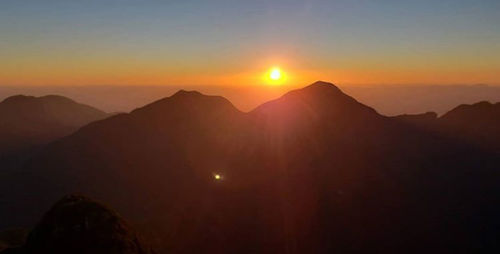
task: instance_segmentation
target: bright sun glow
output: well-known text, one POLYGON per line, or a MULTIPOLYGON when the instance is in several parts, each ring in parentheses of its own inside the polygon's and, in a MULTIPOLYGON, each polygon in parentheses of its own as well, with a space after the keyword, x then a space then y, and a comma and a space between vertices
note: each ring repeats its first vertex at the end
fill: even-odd
POLYGON ((217 174, 215 174, 214 177, 216 180, 220 180, 221 179, 221 175, 217 174))
POLYGON ((270 79, 274 80, 278 80, 281 79, 281 73, 280 69, 276 68, 275 68, 271 70, 270 75, 270 79))
POLYGON ((274 67, 270 69, 269 70, 266 74, 265 79, 268 84, 275 85, 283 84, 285 81, 285 74, 281 69, 277 67, 274 67))

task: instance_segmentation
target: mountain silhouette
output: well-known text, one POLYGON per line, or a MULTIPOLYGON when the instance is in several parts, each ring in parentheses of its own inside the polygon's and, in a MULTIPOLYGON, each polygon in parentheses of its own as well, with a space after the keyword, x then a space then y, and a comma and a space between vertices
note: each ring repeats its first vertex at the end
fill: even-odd
POLYGON ((51 95, 39 97, 16 95, 7 98, 0 103, 0 154, 6 154, 36 146, 45 144, 74 132, 79 128, 91 122, 105 118, 107 114, 99 110, 86 105, 80 104, 61 96, 51 95))
POLYGON ((445 130, 451 133, 451 135, 462 138, 467 142, 470 142, 479 146, 500 151, 500 103, 493 104, 488 102, 483 101, 472 105, 461 105, 443 115, 440 119, 443 131, 445 130))
POLYGON ((499 190, 498 155, 484 151, 454 138, 429 131, 392 117, 383 116, 344 93, 333 84, 319 81, 307 87, 292 91, 247 113, 238 110, 225 98, 182 91, 133 111, 88 124, 76 132, 49 145, 17 171, 0 179, 0 193, 9 193, 1 198, 6 209, 0 209, 0 217, 7 218, 0 227, 19 225, 31 226, 53 200, 66 193, 80 192, 111 204, 138 225, 139 230, 154 241, 160 253, 375 253, 420 253, 431 248, 440 252, 459 253, 475 250, 495 251, 496 226, 500 221, 493 215, 500 211, 495 201, 499 190))
POLYGON ((58 253, 102 253, 131 254, 147 254, 153 252, 148 248, 143 245, 136 234, 117 213, 103 205, 86 197, 79 195, 68 195, 59 200, 43 217, 34 229, 28 235, 26 242, 23 246, 5 251, 5 253, 23 253, 27 254, 34 253, 40 254, 45 253, 57 254, 58 253))
POLYGON ((443 136, 447 136, 484 149, 500 152, 500 103, 493 104, 489 102, 483 101, 470 105, 466 104, 460 105, 438 118, 437 114, 433 112, 417 115, 403 115, 394 117, 394 119, 413 125, 425 130, 436 132, 443 136))

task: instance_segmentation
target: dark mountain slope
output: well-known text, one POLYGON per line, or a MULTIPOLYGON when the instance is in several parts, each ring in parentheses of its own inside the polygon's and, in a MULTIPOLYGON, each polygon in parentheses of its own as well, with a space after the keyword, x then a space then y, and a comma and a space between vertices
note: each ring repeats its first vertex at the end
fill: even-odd
MULTIPOLYGON (((188 212, 203 212, 199 206, 208 206, 206 196, 214 189, 213 173, 225 171, 227 162, 232 159, 237 146, 243 145, 231 141, 244 133, 237 130, 245 124, 245 115, 237 110, 228 101, 221 97, 200 95, 200 93, 181 91, 172 96, 156 102, 127 114, 123 114, 90 124, 74 134, 50 146, 21 171, 27 174, 20 179, 9 181, 17 197, 10 211, 23 211, 15 218, 25 222, 34 217, 53 199, 63 193, 78 191, 86 193, 106 201, 135 218, 145 218, 147 225, 156 225, 151 220, 163 219, 162 226, 167 224, 174 230, 182 226, 185 231, 181 236, 199 237, 191 231, 202 230, 188 212), (33 190, 26 193, 18 182, 25 182, 33 190), (42 197, 36 193, 43 193, 42 197), (193 222, 184 222, 179 219, 193 222)), ((188 239, 178 239, 179 250, 185 245, 195 245, 195 241, 188 239)))
POLYGON ((318 82, 310 86, 290 93, 275 101, 263 105, 253 112, 260 121, 268 136, 267 153, 277 153, 275 160, 282 164, 276 167, 285 170, 282 196, 287 196, 289 216, 298 235, 297 249, 302 251, 313 246, 318 246, 312 252, 335 252, 405 250, 410 246, 414 251, 426 249, 429 244, 445 249, 461 249, 447 239, 440 239, 439 234, 446 232, 453 241, 469 240, 466 246, 482 245, 472 237, 478 228, 468 228, 472 234, 449 228, 443 214, 452 214, 457 217, 450 220, 464 228, 467 216, 481 213, 482 206, 474 201, 463 202, 467 192, 484 194, 491 198, 496 196, 489 190, 495 186, 493 179, 499 180, 495 159, 461 143, 379 115, 373 110, 357 102, 328 83, 318 82))
POLYGON ((93 121, 105 118, 108 114, 89 106, 77 103, 65 97, 52 95, 40 97, 18 95, 7 98, 0 103, 0 154, 3 154, 30 147, 47 143, 76 131, 80 127, 93 121))
POLYGON ((422 252, 430 249, 453 253, 493 248, 498 219, 489 216, 499 211, 497 205, 498 159, 460 142, 429 132, 381 115, 344 94, 331 83, 318 82, 303 89, 293 91, 248 113, 239 112, 224 98, 183 91, 127 114, 122 114, 88 125, 72 135, 52 144, 17 173, 1 180, 0 193, 10 193, 2 197, 4 225, 30 224, 58 195, 78 191, 101 199, 122 211, 145 231, 167 253, 371 253, 378 252, 395 253, 422 252))

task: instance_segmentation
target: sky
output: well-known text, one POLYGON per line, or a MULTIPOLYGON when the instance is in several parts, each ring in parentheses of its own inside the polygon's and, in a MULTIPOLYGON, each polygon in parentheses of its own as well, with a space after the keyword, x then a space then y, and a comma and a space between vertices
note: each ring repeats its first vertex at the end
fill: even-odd
POLYGON ((128 0, 93 0, 79 1, 57 0, 1 0, 0 5, 0 86, 29 86, 52 85, 60 86, 93 85, 217 85, 227 86, 265 85, 269 82, 264 77, 271 67, 279 67, 284 75, 283 84, 299 85, 321 80, 344 84, 500 84, 500 0, 411 0, 333 0, 253 1, 217 0, 206 1, 128 0))

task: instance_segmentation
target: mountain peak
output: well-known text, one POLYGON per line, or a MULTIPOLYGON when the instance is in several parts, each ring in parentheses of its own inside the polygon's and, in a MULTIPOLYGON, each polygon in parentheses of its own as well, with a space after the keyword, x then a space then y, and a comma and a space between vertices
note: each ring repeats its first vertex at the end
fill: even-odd
POLYGON ((63 96, 57 95, 48 95, 37 97, 33 96, 21 95, 14 95, 5 99, 1 102, 2 104, 15 105, 22 105, 31 103, 44 104, 50 103, 65 104, 75 104, 78 103, 69 98, 63 96))
POLYGON ((308 112, 315 115, 322 114, 335 114, 356 115, 361 114, 366 115, 378 115, 374 109, 360 103, 353 98, 342 92, 338 87, 331 83, 322 81, 317 81, 312 84, 300 89, 293 90, 287 93, 280 98, 266 103, 255 109, 254 112, 258 113, 284 115, 295 114, 302 111, 308 112))
POLYGON ((179 91, 169 97, 164 98, 147 105, 141 108, 136 109, 132 112, 153 112, 160 113, 173 110, 176 111, 183 109, 190 111, 203 111, 207 109, 224 109, 230 111, 238 111, 230 101, 225 98, 221 96, 206 95, 196 91, 179 90, 179 91))
POLYGON ((0 136, 3 137, 0 146, 0 153, 16 151, 51 142, 56 139, 70 134, 88 123, 106 118, 108 114, 90 106, 78 103, 66 97, 54 95, 50 95, 39 97, 20 95, 17 95, 6 98, 0 105, 0 136))
POLYGON ((187 90, 181 89, 171 96, 171 98, 184 97, 195 97, 206 96, 201 93, 197 91, 193 90, 187 90))
POLYGON ((323 92, 330 93, 334 93, 343 94, 345 95, 337 86, 332 83, 327 82, 323 81, 317 81, 301 89, 298 90, 301 91, 305 91, 317 93, 325 93, 323 92))
POLYGON ((317 81, 313 83, 306 87, 325 87, 334 88, 338 89, 335 84, 328 82, 320 80, 317 81))
POLYGON ((15 95, 8 97, 3 100, 2 103, 17 103, 32 100, 36 98, 37 97, 32 96, 20 95, 15 95))
POLYGON ((479 114, 481 115, 486 114, 496 114, 500 113, 500 103, 493 104, 493 103, 486 101, 482 101, 472 104, 463 104, 456 107, 442 116, 442 118, 453 118, 458 117, 460 118, 462 116, 467 115, 471 117, 476 116, 479 114))
POLYGON ((312 96, 318 99, 322 98, 329 99, 337 98, 352 99, 351 97, 343 93, 338 87, 331 83, 322 81, 317 81, 303 88, 291 91, 284 95, 283 97, 292 96, 308 96, 306 97, 312 96))

